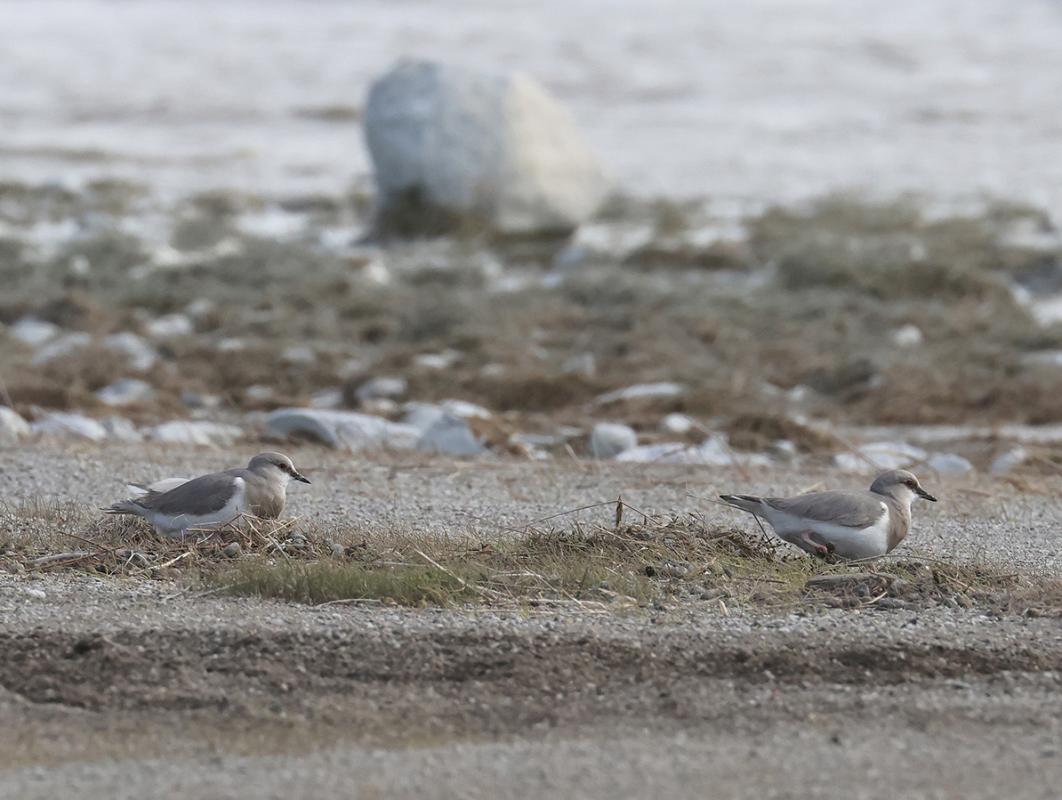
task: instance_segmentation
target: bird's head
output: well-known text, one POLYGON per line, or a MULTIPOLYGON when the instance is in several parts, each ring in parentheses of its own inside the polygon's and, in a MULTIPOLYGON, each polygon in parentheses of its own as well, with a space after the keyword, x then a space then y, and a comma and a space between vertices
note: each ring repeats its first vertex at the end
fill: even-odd
POLYGON ((909 506, 915 498, 920 497, 934 503, 938 499, 922 488, 916 476, 907 470, 891 470, 878 475, 870 488, 873 493, 889 496, 909 506))
POLYGON ((267 451, 254 456, 248 464, 248 469, 263 475, 274 478, 286 483, 290 480, 294 480, 309 484, 309 480, 298 471, 289 457, 279 452, 267 451))

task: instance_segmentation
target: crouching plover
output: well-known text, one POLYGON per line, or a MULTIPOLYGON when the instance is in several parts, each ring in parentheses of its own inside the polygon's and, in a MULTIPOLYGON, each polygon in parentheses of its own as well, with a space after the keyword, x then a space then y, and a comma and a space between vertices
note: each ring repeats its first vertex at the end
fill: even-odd
POLYGON ((881 556, 895 548, 907 535, 911 522, 911 504, 917 496, 933 502, 937 499, 923 489, 914 475, 906 470, 894 470, 879 474, 868 491, 853 492, 831 491, 810 493, 790 498, 765 498, 743 495, 721 495, 721 499, 735 507, 752 513, 766 520, 780 538, 812 554, 821 555, 832 553, 844 559, 860 559, 881 556))
POLYGON ((273 520, 282 514, 286 498, 286 487, 291 479, 310 484, 308 479, 298 472, 290 458, 278 452, 264 452, 253 457, 246 467, 209 474, 183 482, 165 491, 154 491, 150 486, 137 498, 119 502, 104 510, 110 514, 140 516, 154 526, 159 535, 182 536, 188 531, 222 527, 247 514, 273 520))

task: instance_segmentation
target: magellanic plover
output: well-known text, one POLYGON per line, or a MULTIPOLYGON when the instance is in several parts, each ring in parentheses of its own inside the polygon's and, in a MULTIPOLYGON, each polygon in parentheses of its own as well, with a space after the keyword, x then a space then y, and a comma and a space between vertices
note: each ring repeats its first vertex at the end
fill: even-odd
POLYGON ((208 474, 182 482, 165 491, 154 491, 150 486, 136 498, 118 502, 104 510, 110 514, 140 516, 151 524, 159 534, 172 537, 181 536, 191 530, 206 530, 225 526, 246 515, 267 519, 279 518, 285 505, 287 484, 292 480, 310 483, 295 467, 290 457, 276 452, 264 452, 253 457, 246 467, 208 474))
POLYGON ((744 495, 721 495, 721 499, 735 507, 749 512, 765 520, 780 538, 812 554, 821 555, 832 553, 841 558, 851 560, 878 557, 890 552, 906 537, 911 525, 911 504, 918 497, 934 502, 936 498, 924 490, 915 476, 906 470, 892 470, 878 475, 868 491, 828 491, 811 493, 789 498, 766 498, 744 495))

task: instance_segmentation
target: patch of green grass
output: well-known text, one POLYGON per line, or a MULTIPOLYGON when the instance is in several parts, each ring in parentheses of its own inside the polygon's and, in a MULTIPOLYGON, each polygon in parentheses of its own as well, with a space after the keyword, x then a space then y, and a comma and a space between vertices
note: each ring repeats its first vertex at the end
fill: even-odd
POLYGON ((1013 614, 1062 616, 1062 581, 1050 576, 1019 573, 991 563, 953 563, 939 559, 887 556, 872 562, 834 563, 800 554, 750 525, 743 528, 710 525, 695 515, 646 516, 620 501, 607 504, 610 524, 575 523, 561 528, 530 528, 501 537, 474 532, 452 537, 402 531, 371 535, 300 525, 298 521, 245 520, 245 525, 178 539, 160 538, 138 519, 103 516, 75 504, 43 499, 0 508, 0 556, 24 570, 68 570, 139 577, 178 578, 232 594, 282 599, 309 604, 341 602, 440 607, 477 604, 506 607, 557 604, 601 610, 707 603, 723 612, 736 607, 782 610, 821 605, 866 609, 878 604, 917 608, 943 604, 1013 614), (50 558, 59 553, 71 553, 71 559, 50 558))
POLYGON ((239 564, 215 577, 231 594, 283 599, 314 605, 328 602, 360 600, 384 600, 405 606, 446 605, 475 600, 477 596, 473 588, 481 578, 466 569, 467 579, 429 565, 403 565, 384 568, 362 564, 331 561, 287 561, 271 562, 251 560, 239 564))
MULTIPOLYGON (((777 608, 802 604, 809 598, 808 579, 823 575, 849 575, 853 567, 800 556, 780 546, 775 539, 730 528, 709 527, 693 516, 645 518, 632 523, 623 520, 625 506, 621 504, 616 526, 574 526, 563 529, 531 529, 518 536, 502 539, 465 538, 458 540, 412 534, 367 539, 344 549, 342 557, 322 558, 311 546, 289 554, 267 548, 227 567, 204 573, 206 582, 233 594, 277 598, 312 604, 335 602, 376 602, 409 606, 477 604, 501 605, 555 603, 609 605, 616 608, 662 601, 722 600, 730 604, 777 608)), ((915 583, 913 569, 904 567, 894 575, 907 588, 915 583)))
POLYGON ((362 541, 345 549, 341 558, 315 558, 312 549, 279 558, 268 550, 206 575, 206 582, 233 594, 284 599, 302 603, 361 602, 411 606, 481 604, 507 606, 557 603, 618 609, 651 604, 710 602, 715 607, 746 607, 781 610, 806 606, 871 607, 888 598, 914 608, 941 604, 987 608, 1000 612, 1057 614, 1062 610, 1062 582, 1017 574, 989 564, 966 565, 914 558, 884 558, 871 563, 833 563, 796 554, 772 538, 729 528, 709 527, 693 516, 644 518, 632 523, 623 521, 625 505, 620 504, 617 525, 530 530, 510 539, 449 539, 412 534, 362 541))
POLYGON ((435 605, 444 606, 473 602, 490 603, 617 601, 642 604, 657 595, 652 578, 663 556, 651 540, 633 542, 621 532, 612 543, 600 535, 575 529, 564 531, 533 531, 516 538, 489 541, 485 539, 447 539, 413 535, 363 541, 346 548, 344 558, 305 560, 286 556, 252 557, 207 576, 207 581, 235 594, 280 598, 314 604, 339 601, 374 601, 411 606, 435 605))

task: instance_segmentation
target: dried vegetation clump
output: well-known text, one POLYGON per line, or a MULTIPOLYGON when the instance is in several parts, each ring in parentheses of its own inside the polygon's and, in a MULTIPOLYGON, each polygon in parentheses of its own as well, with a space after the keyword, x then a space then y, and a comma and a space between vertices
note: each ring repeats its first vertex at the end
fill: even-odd
POLYGON ((158 538, 139 521, 101 517, 68 504, 36 503, 5 510, 7 537, 0 545, 0 563, 10 572, 72 570, 99 574, 180 580, 192 591, 209 591, 283 599, 306 604, 355 603, 419 606, 489 605, 500 606, 568 605, 610 612, 643 607, 659 610, 703 604, 724 614, 738 608, 782 611, 813 607, 897 609, 943 605, 981 609, 998 614, 1062 615, 1062 581, 1014 573, 988 564, 962 565, 910 556, 853 564, 829 562, 797 554, 764 532, 710 525, 696 515, 646 515, 620 500, 593 507, 615 509, 610 524, 575 523, 556 525, 569 511, 521 528, 489 536, 474 530, 448 536, 428 535, 413 530, 367 535, 354 530, 322 530, 293 519, 280 523, 247 518, 239 525, 178 540, 158 538))
MULTIPOLYGON (((645 434, 656 430, 661 415, 677 411, 743 428, 737 417, 803 415, 850 423, 1041 423, 1062 421, 1062 369, 1030 365, 1029 356, 1062 348, 1062 326, 1040 326, 1013 296, 1014 285, 1045 293, 1062 289, 1059 252, 1014 242, 1013 228, 1046 225, 1033 210, 993 205, 975 216, 932 218, 911 202, 875 203, 833 196, 807 209, 773 209, 735 226, 744 238, 711 237, 703 209, 695 204, 614 201, 600 225, 651 231, 647 243, 615 254, 589 252, 573 265, 557 266, 557 243, 497 241, 475 234, 435 241, 391 241, 355 252, 320 244, 323 233, 369 223, 363 197, 299 197, 280 202, 280 209, 305 217, 305 234, 280 240, 248 233, 239 221, 269 206, 264 200, 223 192, 192 198, 175 210, 167 258, 179 254, 178 266, 157 261, 157 247, 124 234, 143 197, 120 187, 94 187, 80 193, 0 185, 0 220, 12 224, 93 216, 116 223, 43 252, 9 237, 0 249, 0 323, 32 315, 99 339, 124 330, 143 335, 152 317, 211 302, 194 315, 192 334, 153 341, 161 361, 142 377, 159 391, 139 413, 164 417, 182 414, 180 394, 219 395, 234 412, 307 403, 315 393, 384 373, 407 378, 410 398, 427 402, 455 398, 482 404, 520 431, 538 414, 553 424, 588 425, 599 416, 594 397, 631 384, 661 381, 681 382, 689 391, 612 409, 645 434), (917 326, 925 340, 914 347, 897 348, 892 335, 903 326, 917 326), (446 351, 458 356, 445 370, 419 367, 417 356, 446 351), (295 345, 312 350, 312 360, 286 360, 285 351, 295 345), (273 396, 248 397, 248 385, 267 385, 273 396), (372 280, 370 267, 384 269, 390 280, 372 280), (345 365, 361 363, 353 378, 345 365)), ((85 408, 105 413, 91 398, 95 389, 131 374, 130 366, 92 346, 47 363, 34 360, 33 350, 0 336, 7 389, 18 411, 32 417, 38 408, 85 408)), ((766 438, 750 431, 741 446, 766 438)))

